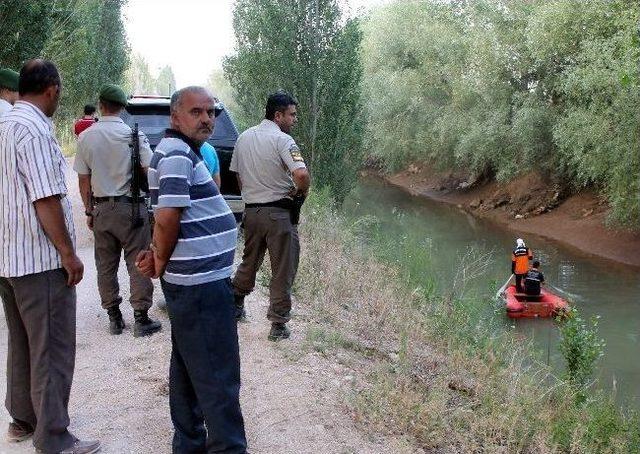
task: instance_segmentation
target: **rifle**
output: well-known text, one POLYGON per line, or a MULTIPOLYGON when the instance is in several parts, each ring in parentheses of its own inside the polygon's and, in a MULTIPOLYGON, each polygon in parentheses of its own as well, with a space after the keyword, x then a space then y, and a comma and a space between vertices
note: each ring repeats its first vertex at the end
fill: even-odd
POLYGON ((144 222, 140 214, 140 210, 141 200, 140 191, 148 192, 148 180, 142 168, 141 162, 139 140, 139 130, 138 123, 135 123, 132 133, 130 146, 132 150, 131 156, 132 170, 131 188, 132 204, 132 220, 133 228, 137 228, 143 226, 144 222))

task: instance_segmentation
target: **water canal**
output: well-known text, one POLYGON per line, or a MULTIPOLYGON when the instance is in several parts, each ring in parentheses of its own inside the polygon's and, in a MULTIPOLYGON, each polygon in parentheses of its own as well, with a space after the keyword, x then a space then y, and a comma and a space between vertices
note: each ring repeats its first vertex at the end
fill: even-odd
MULTIPOLYGON (((510 254, 518 236, 522 236, 541 263, 548 284, 580 309, 584 317, 599 316, 599 335, 606 340, 605 356, 598 362, 599 385, 615 391, 617 401, 640 409, 640 270, 601 259, 543 238, 507 230, 490 222, 476 218, 452 206, 410 195, 378 179, 367 178, 362 180, 345 203, 345 212, 363 228, 367 234, 393 242, 396 246, 385 252, 390 260, 396 261, 411 282, 435 286, 438 292, 449 292, 452 285, 464 289, 466 297, 489 301, 495 289, 501 285, 510 274, 510 254), (462 277, 460 271, 463 262, 467 265, 466 277, 462 277)), ((508 320, 501 310, 495 316, 504 318, 505 324, 524 338, 531 339, 537 348, 543 349, 545 358, 556 371, 562 368, 562 359, 556 347, 558 335, 554 321, 540 319, 515 321, 508 320)))

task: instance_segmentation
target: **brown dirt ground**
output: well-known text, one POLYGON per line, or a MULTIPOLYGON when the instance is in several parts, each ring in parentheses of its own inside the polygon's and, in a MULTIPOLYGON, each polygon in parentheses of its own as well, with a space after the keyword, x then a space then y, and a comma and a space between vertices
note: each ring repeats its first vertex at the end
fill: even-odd
POLYGON ((640 267, 640 231, 609 228, 605 224, 609 209, 605 201, 592 192, 586 191, 575 194, 565 194, 541 175, 534 172, 509 183, 502 184, 495 182, 470 181, 464 173, 440 172, 425 164, 412 164, 405 171, 386 177, 388 182, 413 194, 455 205, 477 216, 491 220, 517 232, 537 235, 559 241, 587 253, 635 267, 640 267))

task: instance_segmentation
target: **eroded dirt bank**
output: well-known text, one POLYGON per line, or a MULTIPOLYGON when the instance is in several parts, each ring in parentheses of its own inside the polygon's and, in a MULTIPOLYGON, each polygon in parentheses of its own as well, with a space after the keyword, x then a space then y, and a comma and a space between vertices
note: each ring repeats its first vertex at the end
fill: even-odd
POLYGON ((521 234, 534 234, 564 243, 587 253, 635 267, 640 267, 640 231, 609 228, 605 224, 609 209, 605 201, 590 191, 568 195, 541 175, 533 173, 507 184, 472 181, 463 174, 439 172, 428 166, 413 164, 406 170, 384 178, 391 184, 405 190, 413 195, 425 197, 454 205, 477 216, 491 220, 521 234))

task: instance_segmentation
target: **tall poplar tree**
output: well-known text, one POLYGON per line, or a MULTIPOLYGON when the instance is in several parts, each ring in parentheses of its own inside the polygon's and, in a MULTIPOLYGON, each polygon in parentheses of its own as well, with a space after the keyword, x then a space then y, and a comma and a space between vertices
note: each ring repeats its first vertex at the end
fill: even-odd
POLYGON ((236 38, 236 53, 225 59, 224 68, 226 76, 232 86, 243 117, 239 122, 249 124, 259 122, 263 115, 266 96, 280 88, 293 94, 299 101, 299 123, 293 133, 313 174, 315 184, 329 187, 338 199, 343 198, 354 183, 361 158, 362 135, 361 90, 362 67, 359 54, 362 37, 358 20, 345 17, 337 0, 236 0, 234 12, 234 27, 236 38))

